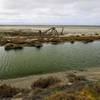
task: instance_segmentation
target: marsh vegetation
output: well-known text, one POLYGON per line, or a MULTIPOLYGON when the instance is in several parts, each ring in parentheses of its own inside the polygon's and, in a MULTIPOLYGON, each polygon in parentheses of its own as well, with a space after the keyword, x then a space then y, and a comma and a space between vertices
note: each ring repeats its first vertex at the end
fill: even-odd
POLYGON ((39 79, 32 83, 31 88, 29 89, 25 88, 27 89, 22 89, 9 86, 5 85, 1 85, 0 88, 0 98, 2 99, 6 98, 4 99, 10 98, 8 99, 12 98, 16 100, 16 99, 27 100, 99 100, 100 98, 100 81, 91 81, 84 78, 86 77, 82 78, 82 76, 76 76, 75 74, 71 74, 66 77, 66 79, 67 77, 69 81, 66 83, 62 84, 63 83, 63 79, 59 79, 56 77, 51 77, 43 78, 39 79), (70 81, 70 77, 71 79, 73 78, 74 80, 70 81), (69 85, 68 82, 70 82, 70 83, 69 85))

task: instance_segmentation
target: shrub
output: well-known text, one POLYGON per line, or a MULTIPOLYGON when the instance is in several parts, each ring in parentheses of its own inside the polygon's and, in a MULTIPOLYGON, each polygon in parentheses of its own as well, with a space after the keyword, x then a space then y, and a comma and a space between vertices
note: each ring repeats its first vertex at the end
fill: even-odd
POLYGON ((44 90, 40 88, 36 88, 31 92, 36 95, 37 94, 41 93, 41 92, 44 90))
POLYGON ((45 100, 97 100, 89 93, 85 94, 87 93, 84 93, 84 91, 81 93, 71 93, 63 92, 59 92, 55 94, 53 94, 45 98, 45 100))
POLYGON ((0 86, 0 98, 3 98, 12 97, 18 93, 20 92, 20 90, 16 88, 14 88, 5 84, 4 84, 0 86))
POLYGON ((93 89, 97 92, 95 93, 100 93, 100 82, 97 82, 93 84, 93 89))
POLYGON ((49 77, 47 78, 43 78, 45 79, 41 78, 39 79, 33 83, 31 87, 34 88, 46 88, 50 87, 50 86, 55 84, 61 81, 55 77, 49 77))
POLYGON ((73 84, 73 82, 86 81, 86 78, 83 76, 77 76, 74 74, 70 74, 67 76, 70 83, 71 81, 73 84))
POLYGON ((100 98, 100 82, 98 81, 96 82, 94 82, 89 85, 89 87, 91 91, 95 96, 100 98))

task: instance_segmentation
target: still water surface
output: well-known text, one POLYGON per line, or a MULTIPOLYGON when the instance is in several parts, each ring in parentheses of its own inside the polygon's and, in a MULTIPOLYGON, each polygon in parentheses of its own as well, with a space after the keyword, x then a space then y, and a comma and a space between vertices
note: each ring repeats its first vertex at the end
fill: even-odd
POLYGON ((98 41, 96 41, 91 43, 85 44, 81 42, 77 42, 73 44, 69 43, 59 44, 60 45, 44 44, 44 46, 40 49, 38 49, 34 47, 25 47, 23 48, 25 49, 16 51, 12 50, 10 51, 6 51, 5 52, 4 47, 0 47, 0 78, 11 78, 25 76, 35 74, 39 74, 51 72, 67 70, 72 69, 81 69, 89 67, 100 67, 100 42, 98 41))

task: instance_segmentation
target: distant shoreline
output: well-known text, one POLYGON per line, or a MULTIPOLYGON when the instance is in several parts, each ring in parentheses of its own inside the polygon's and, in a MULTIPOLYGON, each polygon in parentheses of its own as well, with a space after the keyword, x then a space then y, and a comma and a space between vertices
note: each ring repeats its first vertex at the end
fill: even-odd
POLYGON ((67 41, 73 43, 76 41, 82 41, 83 43, 87 43, 92 42, 96 40, 100 40, 100 28, 91 28, 93 27, 89 28, 66 28, 60 27, 60 29, 56 27, 48 27, 44 28, 38 27, 40 28, 35 28, 31 26, 30 26, 27 28, 23 26, 21 27, 22 26, 16 27, 18 26, 13 27, 11 25, 11 27, 9 26, 5 27, 1 26, 0 29, 0 45, 7 45, 9 50, 11 46, 11 49, 22 48, 24 46, 31 46, 42 47, 42 43, 49 43, 56 44, 60 43, 67 42, 67 41), (10 44, 8 46, 8 43, 12 43, 10 44))
POLYGON ((40 24, 38 25, 32 24, 28 25, 30 24, 24 24, 26 25, 22 24, 16 25, 18 24, 14 25, 16 24, 12 25, 8 24, 9 25, 4 24, 6 25, 0 25, 1 26, 61 26, 74 27, 100 27, 100 25, 55 25, 57 24, 53 25, 44 25, 46 24, 42 25, 40 24))

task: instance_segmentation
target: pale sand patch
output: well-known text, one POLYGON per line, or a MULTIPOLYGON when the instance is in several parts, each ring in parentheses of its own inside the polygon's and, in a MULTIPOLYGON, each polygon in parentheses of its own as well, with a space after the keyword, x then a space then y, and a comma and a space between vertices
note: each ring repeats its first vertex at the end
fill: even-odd
POLYGON ((70 73, 74 73, 76 75, 81 75, 86 77, 87 79, 97 81, 95 80, 100 80, 100 67, 96 67, 94 68, 89 68, 85 70, 79 71, 81 70, 70 70, 62 72, 51 73, 47 74, 39 75, 34 75, 26 77, 13 79, 1 80, 0 79, 0 84, 7 84, 15 87, 22 88, 30 88, 31 84, 35 81, 40 78, 45 78, 49 76, 57 77, 57 78, 61 79, 64 83, 68 82, 67 75, 70 73))

